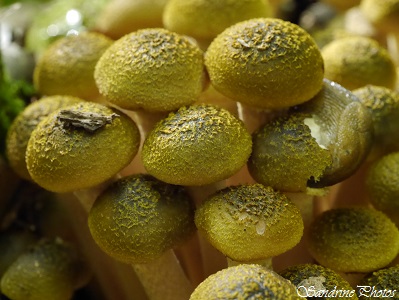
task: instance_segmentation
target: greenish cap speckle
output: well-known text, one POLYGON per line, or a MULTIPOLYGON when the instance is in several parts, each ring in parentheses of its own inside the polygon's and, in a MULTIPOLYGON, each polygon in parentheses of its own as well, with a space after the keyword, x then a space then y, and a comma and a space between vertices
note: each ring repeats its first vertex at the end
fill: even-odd
POLYGON ((333 209, 326 211, 317 217, 312 223, 309 229, 308 246, 309 251, 316 260, 322 265, 336 271, 347 272, 370 272, 385 267, 395 258, 399 251, 399 231, 393 222, 383 213, 374 209, 363 207, 358 207, 354 208, 345 208, 333 209))
POLYGON ((370 201, 375 208, 382 211, 392 218, 396 224, 399 224, 399 152, 395 152, 384 156, 374 162, 368 171, 366 179, 366 188, 370 201))
POLYGON ((131 162, 138 150, 140 142, 140 135, 137 126, 129 117, 118 110, 94 102, 84 102, 56 111, 45 118, 36 127, 29 140, 26 155, 27 168, 33 180, 45 189, 56 192, 69 192, 97 185, 111 178, 131 162), (93 131, 94 126, 98 129, 93 131))
POLYGON ((321 51, 325 66, 325 78, 338 83, 350 90, 357 89, 369 84, 391 88, 395 88, 397 75, 395 64, 387 50, 380 45, 376 40, 367 37, 357 36, 350 36, 341 38, 334 40, 323 47, 321 51))
POLYGON ((28 142, 32 132, 41 121, 50 114, 59 109, 76 104, 85 100, 71 96, 64 96, 58 95, 56 96, 50 96, 42 98, 30 104, 19 114, 10 127, 7 134, 6 147, 6 152, 10 165, 18 175, 25 179, 31 179, 31 177, 26 166, 25 156, 28 142))
POLYGON ((116 181, 101 194, 94 204, 89 214, 89 227, 94 239, 101 248, 112 257, 126 263, 145 263, 154 260, 162 255, 165 251, 178 246, 189 237, 195 231, 194 216, 194 206, 184 188, 179 186, 166 184, 148 175, 132 175, 116 181))
MULTIPOLYGON (((314 284, 318 280, 321 284, 320 288, 323 290, 332 291, 335 289, 339 290, 352 291, 353 289, 349 283, 336 272, 331 269, 316 264, 312 264, 303 264, 291 266, 279 272, 280 275, 294 284, 298 289, 301 295, 306 295, 306 291, 298 287, 303 286, 307 288, 309 292, 310 291, 308 283, 314 284)), ((352 297, 338 297, 341 299, 358 299, 355 292, 352 297)), ((319 297, 317 299, 334 299, 337 297, 319 297)), ((314 297, 308 297, 308 299, 312 299, 314 297)))
POLYGON ((304 122, 305 118, 311 117, 311 115, 297 113, 282 117, 268 123, 253 134, 253 150, 250 158, 248 162, 249 171, 256 181, 265 185, 270 186, 277 190, 293 192, 306 192, 308 181, 311 179, 317 182, 322 176, 327 167, 331 165, 332 160, 331 155, 327 149, 322 148, 311 134, 311 130, 304 122))
POLYGON ((385 298, 394 299, 399 299, 399 266, 395 266, 375 271, 366 275, 361 281, 358 285, 359 300, 370 299, 374 300, 381 299, 382 290, 386 296, 385 298), (374 295, 372 292, 371 288, 374 288, 374 295), (363 287, 364 291, 360 291, 361 287, 363 287))
POLYGON ((189 300, 207 300, 211 299, 218 300, 244 300, 248 299, 271 300, 296 300, 301 299, 298 295, 295 288, 291 283, 274 272, 266 269, 258 265, 245 264, 224 269, 210 276, 206 279, 195 289, 189 300))
POLYGON ((303 232, 303 221, 299 210, 284 194, 259 184, 230 187, 222 190, 213 195, 200 205, 196 211, 195 220, 198 229, 210 242, 214 247, 233 260, 243 262, 251 262, 264 260, 280 254, 294 247, 301 239, 303 232))
POLYGON ((373 150, 369 158, 371 160, 378 158, 387 153, 399 150, 399 141, 391 136, 396 135, 399 129, 399 93, 391 89, 385 87, 372 85, 368 85, 353 91, 353 92, 359 99, 362 104, 369 110, 372 117, 374 130, 374 143, 373 150))
POLYGON ((148 173, 161 180, 172 184, 189 185, 203 185, 217 182, 233 175, 246 163, 251 151, 252 144, 250 135, 242 122, 225 109, 210 105, 193 105, 181 108, 176 112, 170 113, 168 117, 160 121, 148 135, 143 145, 142 154, 143 163, 148 173))
POLYGON ((58 238, 50 240, 42 240, 16 259, 7 270, 1 279, 1 292, 11 299, 22 300, 50 300, 54 299, 65 300, 71 299, 74 291, 78 286, 83 276, 89 278, 90 273, 74 247, 58 238))
POLYGON ((133 110, 141 108, 150 111, 173 111, 184 105, 189 105, 195 102, 202 91, 204 82, 204 76, 203 53, 192 39, 161 28, 142 29, 126 35, 114 42, 101 57, 96 66, 94 76, 101 94, 110 102, 122 108, 133 110))
POLYGON ((210 77, 211 83, 218 91, 235 100, 256 107, 274 109, 287 107, 302 103, 310 99, 321 90, 324 72, 321 54, 315 42, 307 32, 298 26, 289 22, 273 18, 259 18, 241 22, 231 26, 225 30, 214 39, 205 53, 205 63, 210 77))

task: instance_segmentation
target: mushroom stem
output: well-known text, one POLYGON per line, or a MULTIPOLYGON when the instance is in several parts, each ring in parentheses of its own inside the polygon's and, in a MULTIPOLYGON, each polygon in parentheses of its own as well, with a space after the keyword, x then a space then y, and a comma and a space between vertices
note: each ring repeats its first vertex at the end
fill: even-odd
POLYGON ((365 162, 357 171, 356 173, 347 179, 338 184, 331 187, 331 208, 336 208, 352 206, 370 206, 368 199, 365 182, 366 176, 371 163, 365 162))
POLYGON ((248 264, 255 264, 260 265, 266 269, 271 270, 273 270, 272 258, 270 258, 263 260, 259 261, 243 262, 236 261, 228 257, 227 256, 227 261, 228 267, 239 266, 237 265, 248 264))
MULTIPOLYGON (((170 250, 163 257, 145 266, 133 267, 146 293, 150 298, 150 300, 182 299, 187 299, 187 293, 193 289, 173 251, 174 250, 170 250), (173 299, 172 294, 178 291, 182 294, 176 295, 173 299), (169 294, 169 298, 165 296, 169 294)), ((85 227, 89 230, 87 226, 87 215, 96 199, 109 184, 111 180, 92 188, 73 192, 75 193, 73 194, 79 199, 82 209, 85 213, 85 227)), ((125 299, 118 297, 112 297, 109 299, 125 299)), ((112 180, 121 176, 119 173, 112 180)), ((133 291, 130 295, 136 295, 133 291)), ((108 270, 106 267, 102 270, 108 270)))
POLYGON ((386 39, 387 47, 388 51, 393 59, 397 66, 399 65, 399 34, 398 34, 391 32, 387 34, 386 39))
POLYGON ((179 262, 174 254, 173 250, 168 250, 159 258, 151 263, 141 264, 136 264, 132 266, 144 287, 150 300, 185 300, 189 299, 190 295, 193 291, 193 286, 188 280, 181 267, 179 262))
POLYGON ((239 119, 243 121, 246 127, 251 134, 264 124, 269 120, 272 114, 268 110, 264 110, 252 107, 239 102, 237 102, 237 106, 238 114, 239 119))
POLYGON ((116 261, 103 252, 94 241, 90 233, 87 223, 87 203, 82 205, 77 199, 70 199, 77 197, 71 194, 60 194, 58 198, 60 203, 64 208, 66 213, 70 216, 71 221, 78 244, 90 267, 93 271, 94 275, 100 286, 105 299, 110 300, 116 299, 125 300, 132 299, 132 297, 139 299, 147 299, 145 292, 136 275, 132 269, 127 265, 116 261))
POLYGON ((123 169, 120 173, 124 176, 128 175, 137 174, 147 173, 143 165, 141 156, 141 152, 144 141, 150 131, 152 130, 156 123, 167 116, 167 113, 163 112, 149 112, 142 110, 132 111, 126 110, 122 110, 133 119, 137 125, 139 129, 141 138, 139 150, 137 154, 128 166, 123 169))
MULTIPOLYGON (((226 259, 224 255, 216 249, 201 235, 197 233, 197 235, 200 247, 200 251, 202 256, 202 260, 203 278, 205 278, 212 274, 213 274, 222 269, 227 267, 226 259)), ((223 189, 226 185, 226 179, 212 184, 201 186, 190 186, 186 188, 188 192, 194 201, 197 208, 206 198, 207 198, 214 193, 219 190, 223 189)))
POLYGON ((312 221, 314 217, 314 202, 315 196, 310 194, 302 193, 291 193, 285 192, 284 194, 298 207, 301 213, 304 225, 304 233, 302 238, 300 242, 291 249, 286 252, 279 255, 273 258, 273 267, 275 271, 279 271, 288 268, 289 266, 301 264, 311 263, 315 262, 313 258, 310 254, 307 249, 306 242, 307 234, 309 226, 312 221))

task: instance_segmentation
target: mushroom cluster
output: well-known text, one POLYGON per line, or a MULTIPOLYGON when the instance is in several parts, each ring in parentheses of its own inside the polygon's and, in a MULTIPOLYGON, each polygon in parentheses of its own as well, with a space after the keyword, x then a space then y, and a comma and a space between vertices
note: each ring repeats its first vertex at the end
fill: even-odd
MULTIPOLYGON (((0 205, 0 240, 9 243, 0 262, 0 292, 12 300, 41 299, 70 299, 81 292, 84 299, 204 300, 211 299, 300 299, 311 289, 316 295, 328 295, 331 289, 340 289, 346 299, 361 299, 358 283, 394 290, 392 283, 399 254, 399 134, 399 50, 399 1, 362 0, 345 2, 328 0, 304 8, 294 0, 188 0, 100 0, 91 11, 78 1, 52 0, 30 22, 39 26, 34 19, 54 14, 43 32, 53 38, 42 42, 38 27, 26 33, 31 44, 35 37, 47 46, 38 50, 31 46, 36 62, 30 81, 36 93, 7 129, 5 160, 1 167, 0 186, 5 205, 0 205), (374 31, 373 36, 355 32, 348 24, 355 10, 374 31), (72 27, 64 37, 55 18, 60 13, 72 27), (51 199, 26 201, 31 195, 51 195, 51 199)), ((5 12, 21 9, 5 6, 5 12)), ((0 63, 0 81, 3 77, 3 67, 0 63)))

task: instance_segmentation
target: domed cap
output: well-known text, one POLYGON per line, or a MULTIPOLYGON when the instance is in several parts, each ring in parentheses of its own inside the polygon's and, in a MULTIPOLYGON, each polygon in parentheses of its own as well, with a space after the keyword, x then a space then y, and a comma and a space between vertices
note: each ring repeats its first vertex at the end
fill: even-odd
POLYGON ((214 39, 205 53, 205 64, 209 73, 211 83, 218 91, 235 100, 251 106, 262 108, 275 109, 287 107, 302 103, 312 98, 322 87, 322 81, 324 73, 323 62, 320 51, 311 36, 299 26, 289 22, 273 18, 261 18, 244 21, 231 26, 225 30, 214 39))
POLYGON ((197 287, 191 295, 190 300, 207 300, 211 299, 218 300, 243 300, 248 299, 279 300, 298 300, 302 298, 298 296, 296 289, 291 283, 274 272, 266 269, 258 265, 245 264, 224 269, 210 276, 197 287))
POLYGON ((160 121, 148 135, 143 145, 142 156, 143 163, 148 173, 161 180, 172 184, 187 185, 202 185, 214 183, 232 176, 246 163, 251 151, 252 142, 251 137, 242 122, 226 110, 210 105, 192 105, 194 106, 183 107, 174 113, 170 113, 168 117, 160 121))
POLYGON ((233 260, 240 262, 258 262, 281 254, 295 246, 302 239, 303 229, 303 222, 299 209, 284 194, 259 184, 230 187, 222 190, 211 196, 198 207, 195 216, 195 222, 200 233, 204 235, 214 247, 233 260))
POLYGON ((346 272, 370 272, 386 266, 396 257, 399 252, 399 231, 393 222, 384 214, 374 209, 362 207, 354 208, 342 208, 325 211, 314 220, 309 229, 308 248, 313 257, 322 265, 337 271, 346 272))
POLYGON ((97 244, 110 256, 125 263, 145 263, 154 260, 162 255, 167 250, 176 247, 190 236, 195 231, 194 218, 194 206, 189 196, 182 187, 164 183, 148 175, 132 175, 116 181, 101 194, 95 202, 89 214, 88 224, 92 235, 97 244))

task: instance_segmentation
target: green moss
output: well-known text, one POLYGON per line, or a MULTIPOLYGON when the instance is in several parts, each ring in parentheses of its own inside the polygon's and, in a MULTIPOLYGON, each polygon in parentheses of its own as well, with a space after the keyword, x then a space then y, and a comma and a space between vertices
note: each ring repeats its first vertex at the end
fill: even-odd
POLYGON ((192 294, 189 300, 200 300, 219 299, 234 300, 257 299, 286 300, 301 299, 297 294, 295 287, 287 280, 286 280, 273 271, 267 270, 258 265, 239 265, 222 270, 210 276, 198 286, 192 294))
POLYGON ((192 105, 194 106, 183 107, 159 122, 149 134, 143 145, 142 154, 143 163, 148 173, 163 181, 174 184, 189 185, 203 185, 213 183, 227 178, 234 174, 246 163, 251 151, 251 138, 243 123, 226 110, 210 105, 192 105))
POLYGON ((399 6, 397 1, 393 0, 382 0, 378 1, 368 0, 362 0, 361 3, 360 8, 365 17, 375 26, 379 29, 388 32, 397 32, 398 23, 397 21, 399 18, 399 6))
POLYGON ((31 178, 27 169, 25 158, 26 151, 28 142, 32 132, 40 122, 42 120, 51 113, 61 108, 73 105, 83 101, 82 99, 70 96, 49 96, 34 102, 27 106, 16 118, 11 125, 8 131, 6 143, 6 154, 10 164, 14 171, 20 176, 25 179, 29 179, 31 178))
MULTIPOLYGON (((350 284, 337 273, 331 269, 315 264, 301 264, 299 265, 291 266, 278 273, 286 279, 291 281, 297 288, 301 286, 307 286, 306 281, 313 283, 317 281, 322 284, 321 289, 324 290, 332 291, 335 289, 339 290, 352 291, 353 289, 350 284)), ((354 293, 353 297, 338 297, 343 299, 358 299, 356 293, 354 293)), ((337 297, 319 297, 316 299, 336 299, 337 297)), ((303 294, 301 295, 306 295, 306 291, 302 290, 303 294)), ((313 299, 313 297, 308 297, 308 299, 313 299)), ((301 289, 298 290, 301 292, 301 289)))
POLYGON ((28 170, 33 180, 46 189, 56 192, 70 192, 78 189, 89 188, 111 178, 123 168, 129 164, 138 150, 140 139, 138 128, 130 118, 118 110, 100 104, 89 102, 84 102, 55 112, 46 117, 33 131, 27 147, 26 160, 28 170), (69 115, 71 119, 67 120, 69 115))
POLYGON ((205 54, 205 62, 212 84, 218 91, 235 100, 251 106, 274 109, 287 107, 302 103, 313 97, 322 87, 323 71, 323 61, 319 49, 309 34, 297 25, 279 19, 269 18, 261 18, 240 22, 230 27, 225 30, 213 40, 205 54))
POLYGON ((100 92, 110 102, 124 108, 133 110, 140 108, 150 111, 170 111, 175 110, 182 106, 191 104, 197 100, 203 88, 204 75, 203 54, 195 42, 184 36, 159 28, 153 29, 142 29, 129 34, 116 41, 101 57, 95 69, 95 79, 100 92))
POLYGON ((284 195, 260 184, 254 184, 227 188, 215 194, 200 205, 196 212, 195 221, 198 229, 210 242, 214 247, 233 260, 243 262, 251 262, 264 260, 280 254, 294 247, 301 239, 303 232, 303 222, 299 209, 284 195))
POLYGON ((392 261, 396 256, 399 250, 399 231, 391 220, 384 214, 376 210, 369 208, 358 207, 356 208, 344 208, 328 210, 316 218, 311 225, 309 229, 308 249, 314 258, 322 265, 337 271, 346 272, 370 272, 384 267, 392 261))
POLYGON ((188 238, 195 231, 194 218, 194 208, 188 195, 182 187, 166 184, 147 175, 134 175, 118 180, 104 191, 95 202, 89 214, 89 227, 94 239, 102 249, 112 257, 126 263, 144 263, 149 262, 159 257, 167 250, 175 247, 188 238))

